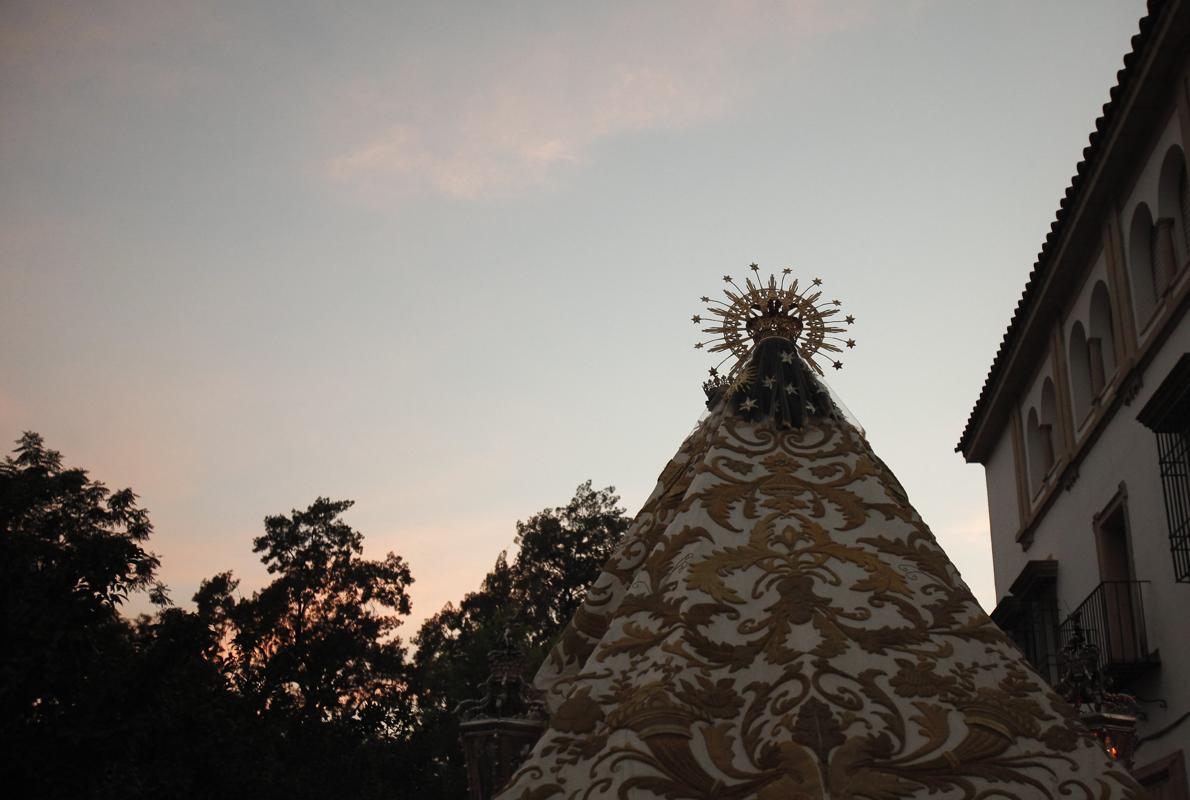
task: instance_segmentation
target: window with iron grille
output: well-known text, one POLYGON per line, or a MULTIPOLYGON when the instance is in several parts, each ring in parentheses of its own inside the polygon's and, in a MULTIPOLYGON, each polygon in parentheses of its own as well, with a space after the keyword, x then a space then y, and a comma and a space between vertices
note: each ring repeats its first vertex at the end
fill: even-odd
POLYGON ((1043 678, 1052 684, 1056 684, 1057 652, 1058 609, 1056 597, 1051 586, 1049 591, 1033 600, 1026 602, 1017 628, 1009 634, 1021 649, 1029 662, 1043 678))
POLYGON ((1138 420, 1155 432, 1158 444, 1159 462, 1175 577, 1178 582, 1190 582, 1190 354, 1183 355, 1138 415, 1138 420))
POLYGON ((1052 684, 1056 683, 1057 653, 1059 649, 1059 625, 1056 589, 1057 561, 1047 559, 1028 562, 1010 589, 1008 594, 991 614, 992 619, 1015 643, 1027 660, 1042 677, 1052 684))
POLYGON ((1173 561, 1176 580, 1190 583, 1190 431, 1184 430, 1178 433, 1157 433, 1160 469, 1163 485, 1173 561))

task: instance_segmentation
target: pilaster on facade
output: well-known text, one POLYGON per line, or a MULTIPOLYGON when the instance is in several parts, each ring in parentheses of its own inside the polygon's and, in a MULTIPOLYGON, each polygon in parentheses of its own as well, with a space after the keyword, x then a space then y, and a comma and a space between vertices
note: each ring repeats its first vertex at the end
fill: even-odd
POLYGON ((1127 374, 1135 360, 1137 343, 1137 331, 1130 282, 1125 263, 1124 245, 1120 225, 1122 209, 1114 203, 1106 222, 1104 241, 1109 285, 1116 299, 1113 330, 1117 333, 1117 371, 1122 375, 1127 374))
POLYGON ((1011 428, 1009 433, 1011 437, 1018 517, 1017 522, 1018 531, 1023 530, 1030 514, 1031 493, 1029 489, 1026 473, 1023 436, 1023 427, 1019 403, 1014 402, 1011 414, 1011 428))
POLYGON ((1075 423, 1072 417, 1072 404, 1066 348, 1060 318, 1052 326, 1050 340, 1051 362, 1057 397, 1057 421, 1061 430, 1062 451, 1060 456, 1055 459, 1056 471, 1068 464, 1075 448, 1075 423))

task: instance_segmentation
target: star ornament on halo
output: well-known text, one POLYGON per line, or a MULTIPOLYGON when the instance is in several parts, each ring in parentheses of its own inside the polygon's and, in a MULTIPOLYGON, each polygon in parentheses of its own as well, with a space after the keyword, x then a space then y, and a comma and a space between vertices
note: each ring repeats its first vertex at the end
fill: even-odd
POLYGON ((827 365, 839 370, 842 365, 833 355, 855 347, 855 340, 844 335, 855 320, 853 315, 842 316, 840 300, 823 298, 822 279, 817 277, 803 283, 791 275, 792 270, 786 267, 764 279, 759 276, 759 264, 751 263, 747 269, 752 273, 738 283, 729 275, 722 276, 726 286, 720 299, 700 298, 706 307, 705 313, 693 315, 692 320, 709 337, 697 343, 696 348, 723 355, 716 368, 731 361, 725 375, 732 377, 746 364, 754 348, 764 341, 775 338, 788 340, 795 346, 782 354, 782 361, 790 365, 797 356, 820 376, 827 365))

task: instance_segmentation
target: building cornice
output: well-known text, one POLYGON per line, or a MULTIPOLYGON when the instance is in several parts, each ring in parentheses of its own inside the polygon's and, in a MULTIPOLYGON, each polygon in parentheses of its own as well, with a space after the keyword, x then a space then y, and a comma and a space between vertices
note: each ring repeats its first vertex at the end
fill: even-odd
POLYGON ((1150 0, 1121 71, 1086 146, 1010 321, 956 449, 970 462, 984 462, 1021 383, 1034 366, 1033 354, 1044 345, 1063 306, 1102 241, 1102 227, 1119 192, 1136 168, 1132 158, 1116 158, 1117 152, 1134 153, 1148 147, 1156 117, 1165 111, 1164 103, 1184 65, 1190 39, 1189 0, 1150 0), (1089 225, 1094 235, 1086 234, 1089 225))

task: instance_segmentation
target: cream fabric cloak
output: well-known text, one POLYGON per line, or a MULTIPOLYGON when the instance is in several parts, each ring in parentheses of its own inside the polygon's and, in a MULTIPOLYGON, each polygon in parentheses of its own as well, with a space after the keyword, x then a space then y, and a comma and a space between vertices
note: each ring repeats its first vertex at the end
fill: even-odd
POLYGON ((1144 793, 1104 752, 980 607, 894 477, 857 430, 838 414, 811 416, 802 428, 779 427, 770 417, 748 422, 724 400, 683 443, 597 583, 535 678, 551 713, 550 726, 501 796, 501 800, 698 798, 784 800, 934 798, 941 800, 1140 798, 1144 793))

